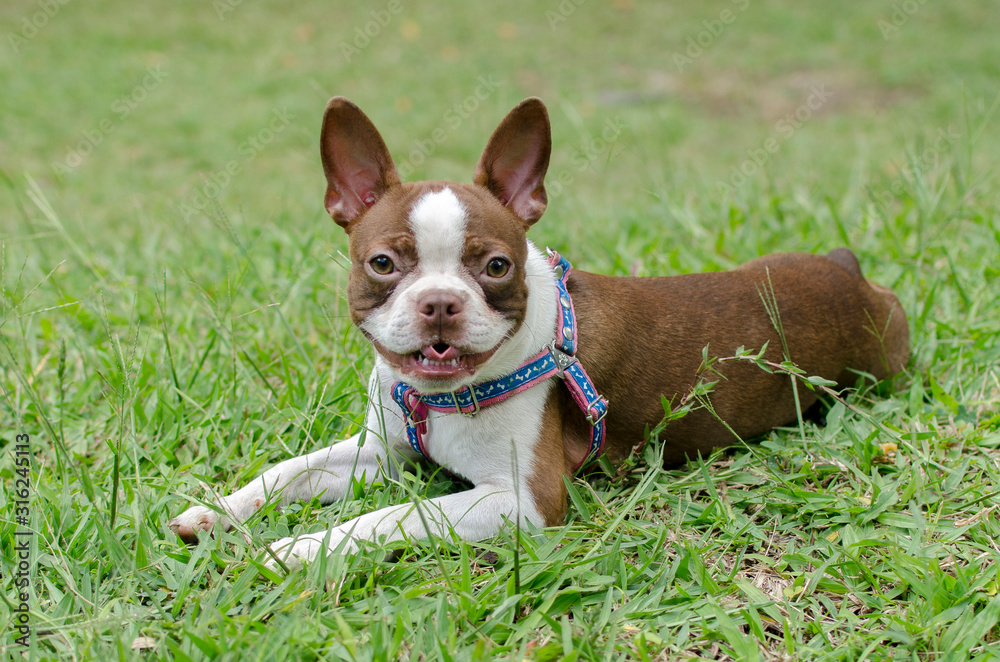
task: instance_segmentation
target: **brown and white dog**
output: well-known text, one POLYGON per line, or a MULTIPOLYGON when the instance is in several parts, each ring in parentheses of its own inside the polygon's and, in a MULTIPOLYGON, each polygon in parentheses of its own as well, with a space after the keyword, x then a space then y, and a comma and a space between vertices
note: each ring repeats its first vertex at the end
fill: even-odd
MULTIPOLYGON (((339 547, 349 553, 359 542, 456 534, 467 541, 491 537, 518 514, 538 527, 562 524, 568 507, 564 479, 596 449, 595 425, 603 426, 599 449, 613 462, 623 460, 663 416, 661 397, 683 396, 693 386, 706 344, 717 355, 769 344, 767 359, 783 361, 782 345, 758 292, 773 287, 790 359, 805 371, 849 386, 861 371, 881 379, 899 372, 910 356, 907 320, 894 293, 865 280, 852 252, 839 248, 828 255, 782 254, 757 259, 733 271, 657 278, 610 278, 557 266, 526 238, 526 230, 541 217, 547 202, 543 181, 552 147, 545 105, 531 97, 512 110, 495 131, 476 166, 473 184, 431 181, 402 184, 380 133, 356 105, 338 96, 326 107, 321 136, 327 211, 349 234, 351 264, 347 297, 353 320, 376 348, 376 364, 370 380, 366 433, 277 465, 212 507, 193 506, 168 524, 185 541, 197 540, 197 531, 246 519, 270 498, 282 503, 317 497, 324 503, 345 497, 353 480, 371 482, 424 455, 475 486, 464 492, 374 511, 322 532, 284 539, 272 548, 293 567, 339 547), (556 377, 510 393, 488 406, 465 407, 460 414, 424 406, 429 394, 468 394, 470 386, 502 381, 537 356, 559 361, 556 377), (606 413, 573 389, 566 365, 575 364, 609 405, 606 413), (408 388, 405 404, 400 398, 399 382, 408 388), (570 351, 560 341, 575 335, 570 351)), ((797 419, 790 379, 741 363, 731 363, 711 395, 714 411, 732 430, 703 408, 669 424, 663 433, 663 463, 670 465, 734 442, 733 432, 746 439, 797 419)), ((802 388, 802 408, 812 405, 816 395, 802 388)))

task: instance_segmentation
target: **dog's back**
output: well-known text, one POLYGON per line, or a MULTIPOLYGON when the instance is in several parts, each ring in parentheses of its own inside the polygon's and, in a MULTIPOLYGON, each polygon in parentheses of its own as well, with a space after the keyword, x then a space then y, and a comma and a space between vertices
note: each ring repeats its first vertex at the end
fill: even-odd
MULTIPOLYGON (((839 387, 853 386, 862 372, 881 380, 902 370, 910 355, 907 318, 893 292, 865 280, 853 252, 839 248, 828 255, 780 254, 759 258, 732 271, 657 278, 612 278, 574 271, 568 283, 580 321, 579 358, 609 402, 607 451, 613 461, 625 456, 663 416, 660 394, 673 401, 675 408, 694 383, 706 344, 712 357, 731 357, 740 346, 756 350, 769 343, 765 358, 777 364, 785 360, 783 345, 775 324, 779 320, 791 360, 808 374, 836 381, 839 387), (770 317, 764 301, 776 303, 777 318, 770 317)), ((665 464, 676 464, 695 454, 735 442, 733 431, 745 439, 797 420, 792 389, 788 375, 770 374, 747 362, 735 361, 715 365, 720 375, 705 373, 704 379, 719 381, 709 399, 716 414, 733 428, 732 433, 705 408, 670 423, 663 435, 665 464)), ((590 429, 581 417, 570 417, 564 441, 569 458, 578 456, 584 450, 590 429)), ((801 384, 798 389, 802 408, 815 403, 816 395, 801 384)))

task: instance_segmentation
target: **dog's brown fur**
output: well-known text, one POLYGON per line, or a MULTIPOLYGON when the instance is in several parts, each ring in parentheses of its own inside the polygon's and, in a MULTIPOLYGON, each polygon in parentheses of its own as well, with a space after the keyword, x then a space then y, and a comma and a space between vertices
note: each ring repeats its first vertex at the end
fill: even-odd
MULTIPOLYGON (((642 436, 645 424, 663 417, 661 402, 648 394, 662 394, 676 403, 692 386, 706 344, 712 356, 731 356, 740 346, 756 350, 768 343, 767 359, 779 363, 784 360, 781 341, 760 297, 772 287, 791 360, 807 373, 836 381, 839 387, 853 386, 862 372, 881 380, 902 370, 910 354, 906 316, 893 292, 875 287, 863 277, 851 252, 841 248, 829 256, 782 254, 760 258, 729 272, 694 274, 663 278, 614 278, 573 271, 568 285, 580 320, 580 358, 602 393, 614 404, 609 410, 607 451, 612 461, 623 459, 642 436), (639 330, 630 324, 639 318, 646 322, 639 330)), ((718 368, 722 375, 710 398, 716 413, 744 440, 797 419, 789 377, 767 373, 752 364, 734 362, 718 368)), ((734 436, 708 410, 698 410, 668 425, 663 434, 666 464, 676 464, 697 453, 735 442, 734 436)), ((570 433, 564 439, 569 459, 583 456, 589 437, 589 425, 580 417, 571 417, 570 433)), ((799 388, 802 408, 811 406, 817 397, 811 390, 799 388)))

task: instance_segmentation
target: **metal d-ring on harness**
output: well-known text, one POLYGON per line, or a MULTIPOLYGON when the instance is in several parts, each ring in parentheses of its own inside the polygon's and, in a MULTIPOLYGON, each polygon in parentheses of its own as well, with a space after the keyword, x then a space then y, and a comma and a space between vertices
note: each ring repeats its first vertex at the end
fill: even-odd
POLYGON ((407 439, 417 453, 430 459, 424 445, 424 437, 427 433, 427 420, 430 410, 475 416, 481 409, 505 400, 554 376, 560 377, 591 426, 591 443, 587 455, 573 470, 578 470, 594 461, 603 449, 606 433, 604 419, 608 410, 608 401, 598 393, 593 382, 575 355, 577 346, 577 326, 572 301, 565 284, 572 266, 554 251, 547 250, 548 260, 556 279, 559 314, 555 338, 551 343, 511 373, 502 377, 449 392, 422 394, 408 384, 397 382, 392 386, 392 397, 405 414, 407 439))

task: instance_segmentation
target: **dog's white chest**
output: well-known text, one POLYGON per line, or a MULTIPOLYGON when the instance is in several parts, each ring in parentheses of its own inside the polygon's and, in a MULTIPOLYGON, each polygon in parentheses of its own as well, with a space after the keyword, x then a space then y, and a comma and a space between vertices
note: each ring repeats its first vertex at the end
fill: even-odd
POLYGON ((425 448, 432 461, 475 483, 490 482, 492 477, 530 474, 536 461, 536 448, 542 427, 544 408, 552 383, 546 382, 472 415, 432 412, 428 420, 427 434, 424 439, 425 448))

